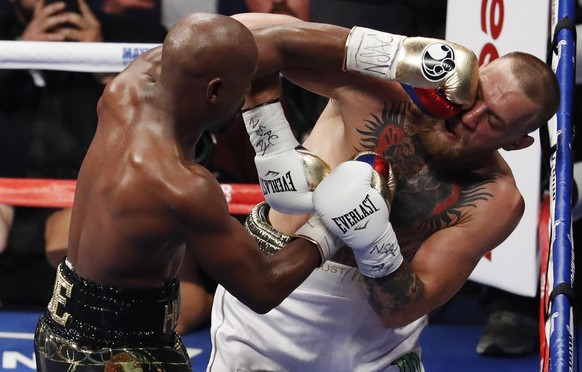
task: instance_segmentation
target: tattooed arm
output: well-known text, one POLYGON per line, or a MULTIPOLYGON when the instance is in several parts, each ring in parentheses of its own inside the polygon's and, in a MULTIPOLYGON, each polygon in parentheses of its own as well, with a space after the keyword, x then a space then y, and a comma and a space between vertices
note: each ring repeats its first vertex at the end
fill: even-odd
POLYGON ((518 224, 524 209, 524 202, 512 179, 505 177, 486 185, 488 197, 477 198, 470 203, 465 204, 458 215, 449 220, 444 227, 435 232, 422 242, 417 252, 411 259, 407 259, 396 272, 381 278, 364 278, 369 302, 386 327, 401 327, 415 320, 448 301, 463 285, 479 261, 483 256, 505 240, 518 224))

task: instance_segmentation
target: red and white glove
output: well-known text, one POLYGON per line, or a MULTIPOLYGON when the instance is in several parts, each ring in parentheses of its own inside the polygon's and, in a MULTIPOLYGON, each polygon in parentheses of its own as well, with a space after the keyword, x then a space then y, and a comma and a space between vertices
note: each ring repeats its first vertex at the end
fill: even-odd
POLYGON ((353 27, 346 41, 344 69, 387 80, 400 82, 418 106, 429 115, 441 118, 446 118, 472 106, 475 99, 478 82, 478 61, 474 52, 458 44, 438 39, 419 37, 409 37, 382 32, 362 27, 353 27))
MULTIPOLYGON (((344 162, 332 171, 320 184, 314 192, 313 199, 316 211, 327 228, 352 249, 360 271, 363 275, 374 278, 386 276, 395 271, 402 264, 403 259, 395 233, 389 221, 389 208, 388 201, 393 197, 373 186, 379 177, 386 186, 386 177, 377 173, 372 166, 376 162, 375 155, 367 154, 364 158, 360 157, 355 160, 344 162)), ((392 194, 396 189, 388 189, 392 194)))
POLYGON ((246 110, 243 114, 246 129, 256 153, 255 162, 262 191, 268 204, 274 209, 283 213, 296 214, 309 214, 314 212, 312 197, 312 193, 322 179, 330 173, 330 168, 324 161, 301 146, 294 136, 279 101, 272 101, 246 110))

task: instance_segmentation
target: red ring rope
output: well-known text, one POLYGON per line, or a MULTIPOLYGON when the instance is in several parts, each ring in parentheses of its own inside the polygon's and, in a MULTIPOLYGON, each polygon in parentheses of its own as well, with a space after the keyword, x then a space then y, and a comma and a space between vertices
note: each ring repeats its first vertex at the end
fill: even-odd
MULTIPOLYGON (((76 184, 76 180, 34 179, 8 178, 0 178, 0 203, 17 206, 56 208, 64 208, 72 206, 76 184)), ((250 213, 251 209, 259 202, 264 200, 264 197, 259 186, 255 184, 221 184, 224 194, 229 206, 230 213, 237 215, 250 213)))

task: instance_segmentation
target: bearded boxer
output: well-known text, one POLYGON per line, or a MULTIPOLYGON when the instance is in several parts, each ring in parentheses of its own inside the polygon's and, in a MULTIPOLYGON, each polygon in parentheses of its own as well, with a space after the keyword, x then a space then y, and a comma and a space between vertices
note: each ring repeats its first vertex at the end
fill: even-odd
POLYGON ((179 315, 179 285, 177 273, 186 251, 215 280, 255 311, 266 312, 276 305, 309 275, 311 271, 335 253, 336 247, 325 245, 335 240, 316 218, 299 232, 308 239, 294 239, 280 255, 269 257, 262 254, 257 244, 238 221, 231 216, 221 187, 209 171, 193 162, 196 143, 204 130, 218 130, 233 120, 240 110, 256 69, 257 51, 251 32, 239 22, 227 16, 199 13, 184 17, 169 33, 162 46, 142 54, 107 85, 98 105, 99 122, 96 133, 79 173, 72 215, 67 256, 58 268, 53 296, 37 326, 34 343, 38 371, 154 370, 159 371, 186 371, 191 369, 188 355, 174 329, 179 315))
MULTIPOLYGON (((557 81, 549 66, 527 53, 510 53, 478 69, 478 82, 472 80, 477 67, 473 53, 459 46, 440 40, 405 37, 358 28, 351 30, 333 26, 298 22, 291 24, 252 28, 260 53, 259 71, 280 71, 298 85, 330 98, 330 102, 302 147, 325 161, 332 170, 312 192, 306 187, 295 198, 285 193, 265 195, 272 208, 261 204, 246 222, 252 234, 290 237, 310 216, 295 213, 304 208, 304 192, 311 192, 314 209, 326 225, 348 245, 314 272, 278 306, 265 315, 255 315, 222 287, 218 288, 213 309, 211 332, 213 347, 207 371, 245 370, 295 371, 423 371, 419 335, 426 324, 428 312, 450 299, 461 287, 481 257, 502 242, 516 227, 525 207, 509 167, 497 149, 516 150, 532 145, 533 138, 527 134, 546 122, 557 110, 559 97, 557 81), (347 160, 362 151, 374 151, 387 160, 396 180, 396 192, 390 209, 370 184, 374 173, 368 164, 347 160), (445 71, 441 78, 423 74, 423 68, 438 66, 445 71), (333 64, 338 68, 320 68, 322 62, 333 64)), ((251 110, 251 115, 267 129, 283 125, 282 110, 265 106, 251 110)), ((259 176, 277 165, 280 173, 298 152, 285 151, 280 162, 273 161, 275 154, 256 153, 259 176)), ((262 15, 242 15, 237 17, 248 24, 277 23, 276 19, 262 15)), ((285 251, 273 243, 274 257, 285 251)))

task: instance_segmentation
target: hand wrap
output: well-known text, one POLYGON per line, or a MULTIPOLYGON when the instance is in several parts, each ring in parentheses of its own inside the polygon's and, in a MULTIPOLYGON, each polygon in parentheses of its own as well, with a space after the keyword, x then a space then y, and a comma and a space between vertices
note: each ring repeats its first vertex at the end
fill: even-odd
POLYGON ((280 102, 276 101, 246 110, 243 114, 243 120, 256 154, 255 161, 261 187, 266 200, 272 208, 283 213, 296 214, 306 214, 314 212, 312 197, 312 192, 323 178, 330 172, 330 168, 324 161, 301 146, 294 136, 287 120, 280 102))

